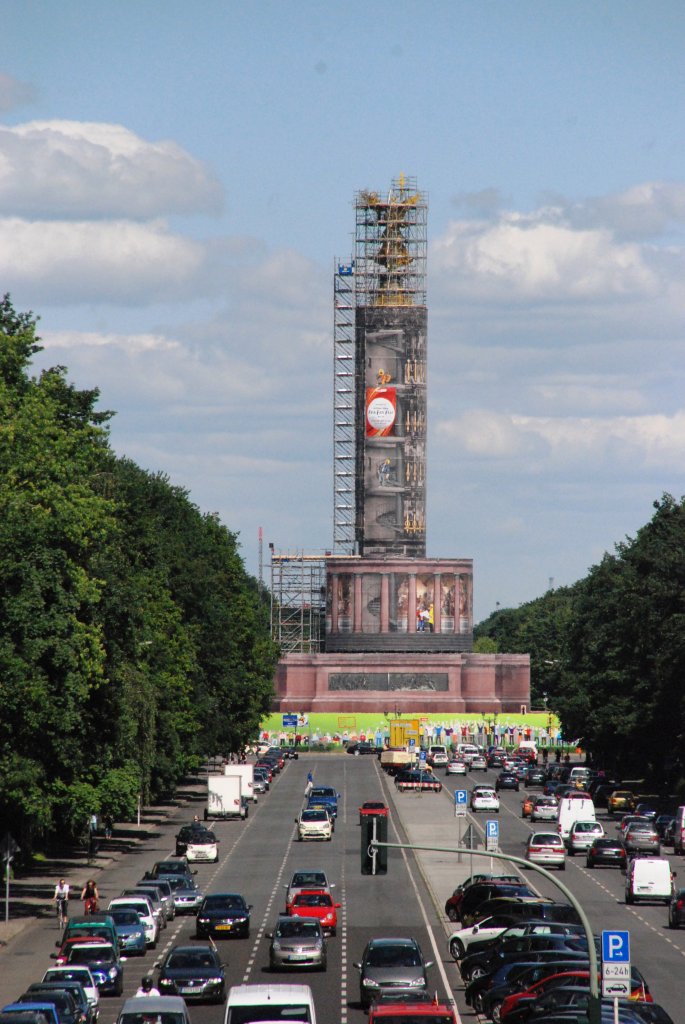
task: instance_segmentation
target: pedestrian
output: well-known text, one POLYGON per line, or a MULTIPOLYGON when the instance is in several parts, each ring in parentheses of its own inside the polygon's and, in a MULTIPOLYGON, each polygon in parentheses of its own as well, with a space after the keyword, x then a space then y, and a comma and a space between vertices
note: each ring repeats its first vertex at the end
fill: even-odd
POLYGON ((113 820, 111 815, 107 814, 104 818, 104 825, 105 837, 108 839, 112 838, 113 830, 113 820))
POLYGON ((313 774, 311 770, 307 773, 307 777, 304 796, 307 797, 311 794, 313 787, 313 774))

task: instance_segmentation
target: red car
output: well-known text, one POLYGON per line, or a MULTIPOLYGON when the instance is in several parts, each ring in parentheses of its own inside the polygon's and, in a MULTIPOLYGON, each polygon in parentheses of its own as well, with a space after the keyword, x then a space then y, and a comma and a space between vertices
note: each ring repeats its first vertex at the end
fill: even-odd
POLYGON ((389 808, 381 801, 368 801, 359 806, 359 822, 361 826, 362 818, 375 816, 389 818, 389 808))
POLYGON ((289 906, 289 916, 312 917, 320 921, 322 930, 334 936, 337 930, 337 911, 342 905, 334 902, 330 893, 324 890, 303 890, 296 894, 293 901, 289 906))
POLYGON ((55 943, 59 947, 59 951, 50 955, 51 959, 55 959, 58 966, 63 966, 67 964, 70 950, 74 945, 111 945, 111 939, 97 936, 86 936, 80 935, 66 939, 61 943, 55 943))
MULTIPOLYGON (((524 1000, 535 1000, 552 989, 571 983, 588 981, 589 988, 589 971, 564 971, 542 979, 523 991, 512 993, 504 998, 500 1010, 500 1020, 504 1023, 508 1014, 524 1000)), ((631 999, 649 1002, 653 1001, 649 989, 641 975, 632 968, 632 984, 631 999)))

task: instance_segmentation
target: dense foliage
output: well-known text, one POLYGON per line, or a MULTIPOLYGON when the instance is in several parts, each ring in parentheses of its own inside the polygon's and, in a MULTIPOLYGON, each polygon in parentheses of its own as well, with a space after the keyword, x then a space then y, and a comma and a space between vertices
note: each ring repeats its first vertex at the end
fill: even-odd
POLYGON ((641 778, 685 793, 683 738, 685 731, 685 503, 665 494, 655 505, 654 517, 631 538, 620 544, 572 588, 551 591, 538 600, 514 609, 500 610, 479 626, 476 634, 494 639, 499 649, 514 652, 530 651, 533 695, 538 707, 547 693, 550 708, 558 714, 566 737, 583 737, 583 745, 596 760, 624 777, 641 778))
POLYGON ((30 377, 30 359, 40 348, 33 315, 16 313, 7 295, 0 302, 0 774, 0 833, 9 830, 26 850, 41 836, 82 834, 92 812, 120 818, 134 814, 136 802, 171 792, 179 779, 210 753, 236 751, 253 733, 269 708, 277 650, 269 638, 268 606, 240 560, 236 539, 214 516, 201 514, 184 491, 112 454, 107 427, 110 414, 97 411, 98 391, 76 391, 61 366, 30 377))

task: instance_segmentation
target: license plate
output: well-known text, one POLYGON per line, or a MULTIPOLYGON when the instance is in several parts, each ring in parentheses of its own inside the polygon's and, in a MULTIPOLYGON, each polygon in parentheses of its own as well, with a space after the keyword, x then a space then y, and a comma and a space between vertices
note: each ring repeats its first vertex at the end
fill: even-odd
POLYGON ((221 924, 216 926, 216 930, 231 930, 232 925, 230 924, 221 924))
POLYGON ((292 954, 285 957, 289 961, 300 961, 308 959, 308 956, 305 954, 292 954))
POLYGON ((178 989, 181 994, 185 994, 192 995, 197 993, 201 989, 190 987, 182 987, 178 989))

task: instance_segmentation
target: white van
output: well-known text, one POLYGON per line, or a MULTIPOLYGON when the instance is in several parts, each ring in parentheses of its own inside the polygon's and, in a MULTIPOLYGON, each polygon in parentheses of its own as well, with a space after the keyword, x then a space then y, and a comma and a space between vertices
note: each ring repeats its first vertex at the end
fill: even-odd
POLYGON ((557 831, 566 845, 573 823, 580 821, 596 821, 594 802, 590 799, 576 798, 563 798, 560 803, 557 818, 557 831))
POLYGON ((229 989, 226 1007, 224 1024, 246 1024, 251 1021, 283 1021, 310 1024, 316 1024, 316 1017, 312 991, 308 985, 296 984, 249 984, 233 986, 229 989))
POLYGON ((672 896, 673 878, 669 861, 665 858, 637 857, 629 862, 626 873, 625 900, 626 904, 632 904, 641 900, 660 901, 668 905, 672 896))

